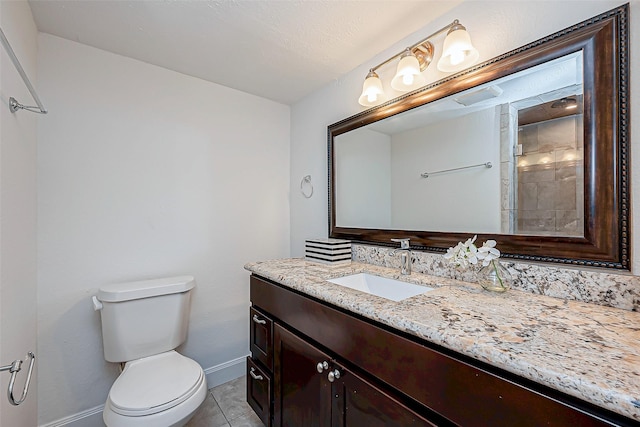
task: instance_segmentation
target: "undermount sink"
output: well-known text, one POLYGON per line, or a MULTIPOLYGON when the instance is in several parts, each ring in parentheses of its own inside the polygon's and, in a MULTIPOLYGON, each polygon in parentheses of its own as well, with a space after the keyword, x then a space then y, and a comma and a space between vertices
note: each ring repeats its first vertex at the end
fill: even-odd
POLYGON ((434 288, 382 277, 366 273, 359 273, 351 275, 328 280, 329 282, 354 289, 394 301, 398 301, 424 293, 428 292, 434 289, 434 288))

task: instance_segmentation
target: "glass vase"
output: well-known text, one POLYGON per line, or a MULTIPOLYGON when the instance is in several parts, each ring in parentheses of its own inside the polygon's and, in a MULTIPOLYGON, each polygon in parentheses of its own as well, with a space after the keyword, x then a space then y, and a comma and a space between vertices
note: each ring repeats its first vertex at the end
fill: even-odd
POLYGON ((494 292, 505 292, 511 287, 512 277, 508 270, 497 260, 492 260, 487 266, 483 266, 478 272, 478 283, 486 290, 494 292))

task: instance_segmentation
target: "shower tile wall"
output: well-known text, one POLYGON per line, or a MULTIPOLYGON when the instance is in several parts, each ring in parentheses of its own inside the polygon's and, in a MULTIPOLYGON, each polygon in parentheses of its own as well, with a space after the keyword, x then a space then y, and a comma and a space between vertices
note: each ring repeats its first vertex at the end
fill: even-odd
POLYGON ((518 143, 522 145, 523 155, 518 158, 517 176, 518 211, 516 227, 519 233, 530 234, 544 233, 571 236, 581 236, 583 228, 583 161, 582 114, 521 126, 518 133, 518 143))
POLYGON ((517 182, 514 178, 515 174, 517 158, 514 151, 516 142, 518 137, 518 110, 514 104, 508 103, 500 106, 500 137, 501 141, 500 156, 501 200, 501 234, 514 234, 516 230, 517 208, 515 199, 517 192, 516 188, 517 182))

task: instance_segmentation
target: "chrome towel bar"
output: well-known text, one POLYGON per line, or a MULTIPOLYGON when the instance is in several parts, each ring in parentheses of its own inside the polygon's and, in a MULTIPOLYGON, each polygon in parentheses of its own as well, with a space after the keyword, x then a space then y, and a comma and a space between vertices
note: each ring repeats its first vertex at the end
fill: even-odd
POLYGON ((0 29, 0 41, 4 47, 7 53, 24 82, 27 88, 38 106, 26 106, 19 103, 15 98, 11 97, 9 99, 10 112, 14 113, 20 109, 23 109, 32 112, 42 114, 47 114, 47 111, 40 100, 35 90, 22 67, 1 28, 0 29))
POLYGON ((16 377, 18 372, 20 372, 23 361, 19 359, 14 361, 10 365, 0 366, 0 372, 8 371, 12 374, 8 385, 7 396, 10 403, 15 406, 20 405, 26 399, 31 379, 33 368, 35 361, 35 354, 32 352, 27 352, 27 359, 29 359, 29 367, 23 391, 19 400, 15 399, 13 392, 16 377))
POLYGON ((428 178, 430 175, 454 171, 466 169, 478 167, 482 167, 483 166, 487 168, 491 168, 493 163, 489 162, 485 162, 487 163, 484 163, 473 165, 455 168, 437 171, 431 172, 425 172, 421 174, 422 179, 423 178, 428 178))

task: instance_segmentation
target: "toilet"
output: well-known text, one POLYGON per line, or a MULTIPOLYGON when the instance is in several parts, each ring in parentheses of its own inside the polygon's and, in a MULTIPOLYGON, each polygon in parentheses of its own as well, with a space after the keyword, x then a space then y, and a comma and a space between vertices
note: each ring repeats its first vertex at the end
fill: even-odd
POLYGON ((207 390, 206 378, 202 367, 196 362, 176 352, 175 348, 186 340, 190 308, 190 295, 196 280, 191 276, 175 277, 114 284, 100 288, 97 296, 93 297, 94 309, 101 311, 102 331, 105 359, 110 362, 125 363, 122 372, 111 387, 103 413, 103 420, 108 427, 180 427, 186 424, 206 398, 207 390))

